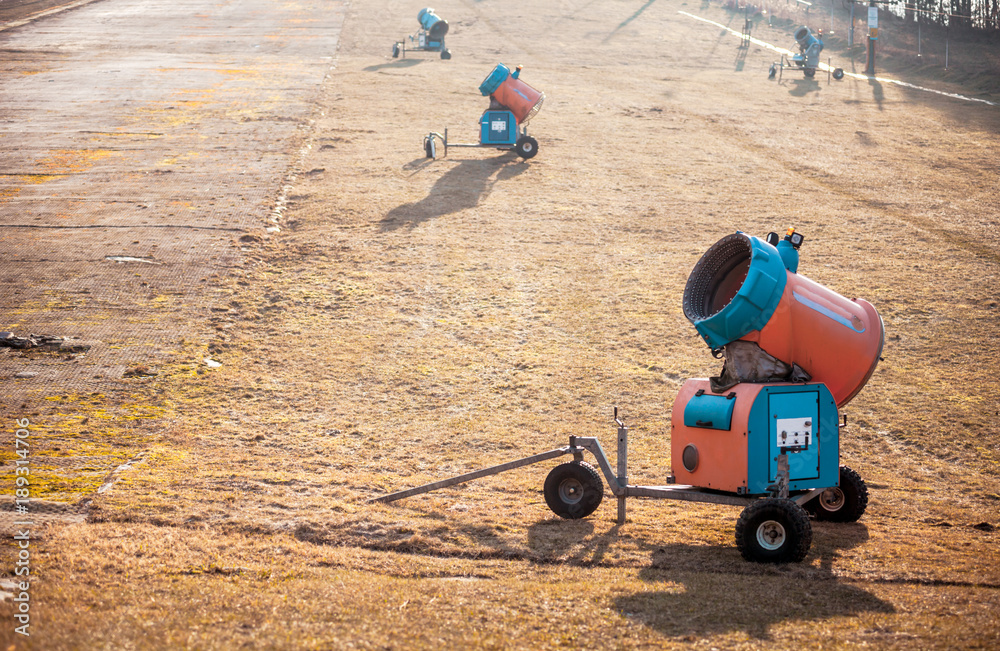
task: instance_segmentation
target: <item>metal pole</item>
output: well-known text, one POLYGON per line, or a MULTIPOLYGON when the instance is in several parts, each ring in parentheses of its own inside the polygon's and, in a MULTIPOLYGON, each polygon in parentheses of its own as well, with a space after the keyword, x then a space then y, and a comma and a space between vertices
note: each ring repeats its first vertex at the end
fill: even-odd
POLYGON ((876 44, 877 32, 872 31, 878 27, 872 28, 871 23, 872 10, 874 7, 877 22, 877 6, 874 0, 871 0, 869 4, 869 31, 867 49, 867 64, 865 74, 873 76, 876 74, 875 65, 876 44))
POLYGON ((949 62, 949 53, 950 31, 950 16, 949 19, 949 23, 946 29, 946 49, 945 66, 945 70, 949 69, 948 68, 949 62))
POLYGON ((471 472, 409 489, 370 499, 369 502, 381 502, 386 503, 462 483, 468 482, 479 478, 496 474, 536 463, 567 454, 573 453, 575 449, 571 447, 564 447, 517 460, 471 472))
POLYGON ((922 56, 921 45, 921 26, 920 17, 919 13, 917 17, 918 27, 918 49, 917 56, 918 58, 922 56))
MULTIPOLYGON (((850 8, 850 21, 849 36, 849 40, 848 44, 849 48, 853 48, 854 42, 854 32, 855 28, 854 21, 854 3, 852 0, 850 8)), ((852 56, 853 59, 853 53, 852 56)))
MULTIPOLYGON (((620 487, 624 488, 627 484, 627 462, 628 430, 626 426, 619 420, 618 437, 617 460, 617 479, 620 487)), ((617 525, 624 525, 626 518, 626 500, 625 491, 623 491, 617 498, 617 525)))

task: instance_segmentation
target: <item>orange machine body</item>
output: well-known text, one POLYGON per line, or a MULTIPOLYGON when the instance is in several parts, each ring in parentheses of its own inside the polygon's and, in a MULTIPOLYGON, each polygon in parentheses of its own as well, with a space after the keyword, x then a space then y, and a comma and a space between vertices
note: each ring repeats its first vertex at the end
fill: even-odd
POLYGON ((789 490, 797 490, 836 486, 839 479, 839 427, 837 406, 829 389, 823 383, 741 383, 715 394, 708 379, 688 379, 673 403, 671 429, 671 469, 676 483, 738 494, 766 495, 777 477, 779 456, 786 455, 789 469, 789 490))
POLYGON ((540 108, 545 95, 512 75, 507 77, 491 95, 499 102, 513 112, 518 123, 524 125, 540 108))
POLYGON ((689 277, 684 294, 684 311, 707 344, 717 351, 737 340, 755 342, 765 352, 788 365, 798 365, 815 381, 826 385, 841 407, 862 389, 872 374, 880 358, 884 339, 883 323, 876 309, 867 301, 847 298, 797 273, 799 253, 790 240, 791 234, 776 245, 739 232, 721 239, 702 256, 689 277))
POLYGON ((709 381, 705 379, 689 379, 682 387, 673 404, 671 438, 671 469, 677 483, 736 493, 744 491, 747 485, 748 465, 748 442, 745 424, 748 420, 752 405, 763 384, 740 383, 725 394, 735 394, 730 426, 725 429, 707 429, 684 425, 684 409, 698 391, 710 391, 709 381), (697 451, 698 457, 692 465, 694 470, 686 469, 683 462, 684 449, 693 445, 697 451))
POLYGON ((875 369, 882 351, 884 334, 881 317, 870 303, 862 299, 850 300, 801 275, 787 272, 787 281, 780 302, 764 328, 744 335, 741 339, 756 342, 764 351, 789 364, 797 364, 811 375, 812 379, 827 386, 840 407, 850 401, 865 385, 875 369))

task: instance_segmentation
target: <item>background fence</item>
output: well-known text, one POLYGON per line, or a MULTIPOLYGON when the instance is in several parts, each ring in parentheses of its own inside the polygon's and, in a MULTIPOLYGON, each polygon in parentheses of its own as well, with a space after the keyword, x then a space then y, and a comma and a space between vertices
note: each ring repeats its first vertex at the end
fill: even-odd
MULTIPOLYGON (((977 91, 990 94, 1000 94, 1000 0, 949 0, 914 0, 878 3, 879 26, 876 49, 877 75, 887 66, 917 76, 962 83, 977 91)), ((723 5, 731 11, 754 19, 754 35, 761 35, 767 26, 782 28, 807 25, 814 30, 822 30, 826 50, 823 56, 839 54, 851 60, 839 64, 846 69, 864 70, 867 54, 868 24, 868 2, 852 2, 848 0, 723 0, 723 5)), ((794 40, 790 41, 783 46, 794 50, 794 40)))

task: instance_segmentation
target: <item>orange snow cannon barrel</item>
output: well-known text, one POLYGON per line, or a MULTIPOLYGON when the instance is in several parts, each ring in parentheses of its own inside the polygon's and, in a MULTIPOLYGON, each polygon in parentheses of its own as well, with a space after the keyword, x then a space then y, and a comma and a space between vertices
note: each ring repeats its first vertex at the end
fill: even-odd
POLYGON ((539 111, 545 98, 544 93, 536 90, 518 78, 522 66, 517 66, 513 72, 502 63, 497 65, 482 83, 479 89, 483 96, 490 96, 513 113, 518 124, 525 124, 539 111))
POLYGON ((813 381, 826 384, 839 408, 850 401, 866 384, 879 361, 884 341, 884 329, 880 315, 870 303, 862 299, 848 299, 797 273, 798 247, 804 239, 791 228, 783 241, 772 233, 767 241, 739 232, 722 238, 705 253, 695 266, 685 288, 683 301, 684 313, 714 352, 737 340, 755 342, 765 352, 788 365, 796 365, 808 373, 813 381))

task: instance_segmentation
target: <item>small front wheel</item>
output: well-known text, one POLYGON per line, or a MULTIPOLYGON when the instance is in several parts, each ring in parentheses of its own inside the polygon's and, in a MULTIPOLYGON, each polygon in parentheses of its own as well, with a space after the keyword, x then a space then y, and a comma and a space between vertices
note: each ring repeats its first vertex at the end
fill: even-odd
POLYGON ((799 562, 803 560, 811 547, 812 531, 806 511, 792 500, 786 499, 764 499, 755 502, 744 509, 738 520, 735 532, 736 544, 743 558, 749 561, 774 563, 799 562))
POLYGON ((546 477, 543 490, 546 503, 553 512, 563 518, 576 519, 586 517, 595 511, 603 499, 603 484, 598 473, 590 464, 580 461, 576 461, 556 466, 546 477))
POLYGON ((452 57, 450 50, 446 49, 445 49, 443 50, 442 50, 440 55, 441 59, 446 60, 451 59, 452 57))
POLYGON ((424 141, 424 146, 426 158, 436 159, 436 148, 435 139, 432 137, 426 137, 424 141))
POLYGON ((392 58, 398 58, 400 53, 400 47, 399 43, 395 43, 393 46, 392 51, 392 58))
POLYGON ((832 73, 832 77, 836 80, 840 80, 844 78, 844 70, 841 68, 835 68, 832 73))
POLYGON ((806 509, 815 514, 816 519, 837 522, 856 522, 864 513, 868 503, 868 491, 865 483, 858 473, 847 466, 841 465, 839 473, 839 486, 826 489, 823 493, 806 504, 806 509))
POLYGON ((537 154, 538 144, 536 140, 529 136, 521 136, 517 141, 515 145, 515 150, 518 156, 522 157, 524 159, 529 159, 533 157, 537 154))

